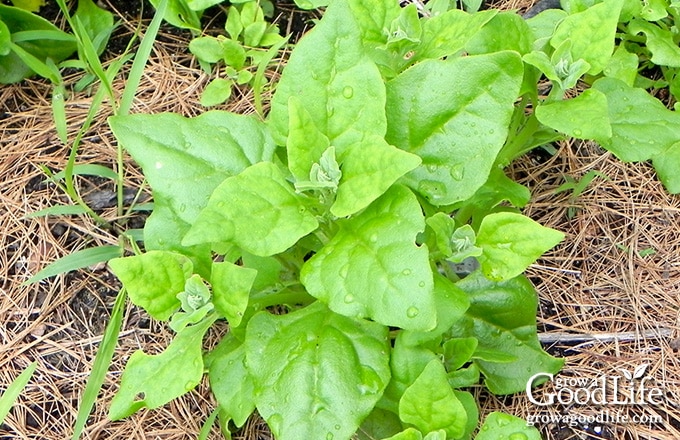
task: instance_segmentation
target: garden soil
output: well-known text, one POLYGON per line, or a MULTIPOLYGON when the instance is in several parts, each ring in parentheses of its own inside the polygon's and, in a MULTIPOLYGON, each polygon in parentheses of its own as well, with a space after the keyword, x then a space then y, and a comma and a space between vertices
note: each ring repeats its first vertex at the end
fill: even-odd
MULTIPOLYGON (((680 438, 680 410, 673 402, 680 402, 680 323, 680 197, 667 195, 648 164, 623 164, 595 144, 563 142, 554 155, 538 149, 510 166, 507 173, 532 189, 532 201, 523 211, 533 219, 564 232, 568 238, 530 268, 528 274, 539 294, 538 328, 546 350, 567 361, 559 377, 598 380, 642 369, 662 394, 659 405, 624 405, 614 408, 560 405, 537 406, 524 393, 504 397, 490 396, 481 387, 471 390, 479 396, 482 415, 498 409, 522 417, 561 417, 560 421, 537 424, 547 440, 588 439, 636 439, 667 440, 680 438), (585 419, 608 411, 633 418, 648 417, 652 422, 591 423, 585 419), (591 171, 599 172, 580 195, 555 190, 571 179, 578 180, 591 171), (570 424, 566 417, 582 415, 570 424)), ((38 363, 37 371, 0 429, 0 439, 64 440, 71 437, 76 414, 119 284, 104 264, 30 285, 21 284, 47 264, 74 251, 100 245, 117 245, 122 230, 142 227, 146 216, 140 211, 119 218, 113 205, 114 189, 109 181, 80 175, 75 181, 84 199, 97 202, 99 215, 116 226, 102 227, 86 216, 26 218, 32 212, 70 202, 59 187, 47 181, 44 169, 57 172, 65 167, 69 150, 58 141, 51 118, 50 88, 44 81, 33 79, 0 88, 0 323, 0 392, 34 360, 38 363)), ((136 349, 157 354, 171 341, 171 332, 137 308, 128 305, 113 361, 82 439, 196 439, 204 421, 216 406, 204 383, 190 393, 158 410, 142 411, 125 420, 111 423, 106 417, 108 405, 117 388, 126 361, 136 349)), ((132 111, 154 113, 171 111, 192 117, 204 111, 197 99, 209 79, 186 51, 188 35, 168 28, 155 46, 132 111)), ((116 167, 116 145, 106 122, 110 108, 105 103, 81 145, 78 162, 116 167)), ((124 18, 116 37, 120 42, 105 57, 113 58, 137 26, 135 2, 102 2, 117 9, 124 18)), ((71 140, 90 109, 91 97, 85 92, 72 94, 66 101, 69 133, 71 140)), ((150 202, 151 196, 138 170, 129 160, 125 167, 127 192, 150 202)), ((255 415, 232 438, 247 440, 272 438, 262 420, 255 415)), ((244 88, 223 108, 242 113, 254 113, 252 93, 244 88)), ((282 27, 300 32, 307 18, 282 7, 282 27)), ((226 329, 221 327, 209 334, 206 344, 214 344, 226 329)), ((495 7, 526 10, 530 3, 504 3, 495 7)), ((548 388, 538 390, 537 399, 546 399, 548 388)), ((281 65, 267 74, 275 82, 281 65)), ((216 427, 208 438, 223 438, 216 427)), ((114 86, 120 94, 125 83, 119 80, 114 86)), ((72 85, 78 76, 66 79, 72 85)))

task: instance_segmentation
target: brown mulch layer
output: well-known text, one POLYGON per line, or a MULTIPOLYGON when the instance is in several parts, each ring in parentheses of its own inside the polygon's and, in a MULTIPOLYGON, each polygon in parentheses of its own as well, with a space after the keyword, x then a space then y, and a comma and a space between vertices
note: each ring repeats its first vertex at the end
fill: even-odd
MULTIPOLYGON (((655 423, 594 424, 557 422, 538 425, 547 440, 599 438, 664 440, 680 438, 680 416, 674 402, 680 402, 678 352, 680 345, 678 319, 680 284, 680 198, 666 194, 649 164, 624 164, 591 143, 563 143, 555 156, 536 151, 513 164, 507 172, 532 189, 533 199, 524 212, 542 224, 564 231, 568 238, 527 272, 540 294, 539 331, 544 335, 581 335, 583 340, 545 344, 547 350, 567 360, 561 376, 595 379, 649 363, 646 373, 663 388, 667 404, 660 406, 632 405, 615 409, 632 416, 659 415, 655 423), (569 176, 577 180, 593 169, 600 173, 579 197, 555 191, 569 176)), ((117 244, 121 229, 143 225, 143 213, 120 218, 113 207, 103 207, 97 212, 113 226, 103 228, 86 216, 25 218, 29 213, 52 206, 71 203, 57 186, 46 181, 42 166, 54 171, 63 170, 70 148, 59 143, 51 121, 50 88, 42 81, 30 80, 0 90, 0 238, 4 251, 0 255, 0 390, 32 361, 38 361, 37 372, 0 429, 0 438, 61 440, 71 436, 77 409, 119 285, 103 264, 26 287, 22 283, 47 264, 74 251, 100 245, 117 244)), ((83 439, 194 439, 215 404, 205 385, 159 410, 140 412, 125 420, 113 423, 106 419, 107 407, 118 385, 126 360, 137 349, 156 354, 170 342, 172 332, 133 306, 128 306, 114 359, 83 439)), ((172 111, 191 117, 204 111, 197 99, 209 79, 186 52, 186 35, 166 32, 154 51, 135 102, 134 111, 153 113, 172 111)), ((482 414, 498 409, 524 418, 539 415, 597 415, 603 408, 553 406, 539 409, 523 395, 500 397, 487 395, 481 387, 474 389, 482 405, 482 414)), ((78 162, 116 167, 116 146, 106 122, 111 108, 105 104, 79 149, 78 162)), ((71 140, 84 119, 92 99, 84 92, 68 97, 67 112, 71 140)), ((101 179, 79 176, 76 183, 83 196, 114 194, 113 184, 101 179)), ((262 420, 255 416, 233 438, 250 440, 271 438, 262 420)), ((254 113, 251 92, 243 88, 225 109, 243 113, 254 113)), ((129 161, 125 167, 126 187, 149 193, 138 170, 129 161)), ((134 23, 124 23, 121 41, 135 29, 134 23)), ((503 3, 503 7, 525 9, 529 2, 503 3)), ((207 343, 214 344, 223 328, 210 334, 207 343)), ((305 23, 304 18, 289 16, 287 23, 305 23)), ((209 438, 222 438, 215 427, 209 438)), ((116 90, 122 91, 123 81, 116 82, 116 90)))

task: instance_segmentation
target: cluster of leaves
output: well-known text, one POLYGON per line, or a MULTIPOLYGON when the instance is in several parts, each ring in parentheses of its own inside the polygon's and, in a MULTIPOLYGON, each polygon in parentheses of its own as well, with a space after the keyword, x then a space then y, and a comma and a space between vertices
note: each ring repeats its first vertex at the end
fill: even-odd
POLYGON ((223 61, 225 65, 224 76, 213 79, 203 92, 201 103, 205 106, 211 106, 221 104, 230 98, 234 84, 242 85, 251 83, 254 79, 253 66, 258 66, 266 57, 266 51, 259 49, 282 44, 286 40, 281 36, 277 25, 271 24, 266 21, 264 11, 256 2, 247 2, 241 7, 234 5, 229 8, 225 28, 229 38, 222 36, 215 37, 207 36, 196 38, 190 42, 189 49, 199 60, 204 70, 208 73, 212 71, 212 64, 223 61))
MULTIPOLYGON (((445 7, 422 19, 414 5, 401 8, 396 0, 333 1, 318 25, 296 46, 280 80, 267 120, 213 110, 191 120, 174 114, 118 116, 109 119, 114 134, 143 169, 154 192, 155 208, 144 229, 145 253, 109 262, 133 301, 156 319, 167 320, 177 335, 164 352, 153 357, 138 351, 130 358, 109 415, 116 420, 145 407, 156 408, 194 388, 207 370, 225 435, 257 409, 278 439, 323 438, 444 439, 471 439, 480 418, 474 397, 464 389, 483 380, 491 393, 508 394, 524 390, 528 379, 538 372, 556 373, 563 363, 543 352, 535 334, 536 292, 521 272, 564 236, 540 225, 517 211, 529 201, 529 191, 506 177, 502 168, 528 150, 567 136, 595 140, 625 161, 652 160, 662 182, 673 192, 680 191, 678 117, 643 88, 651 84, 638 74, 654 62, 671 85, 675 67, 668 62, 668 41, 674 41, 673 6, 660 1, 652 7, 637 0, 605 0, 598 3, 566 2, 565 11, 548 11, 526 21, 512 12, 485 11, 470 13, 445 7), (217 319, 227 319, 231 330, 212 351, 203 353, 202 337, 217 319), (569 100, 563 96, 579 82, 592 86, 569 100), (537 84, 543 75, 552 83, 549 96, 541 96, 537 84), (462 274, 457 265, 472 261, 470 274, 462 274), (288 314, 274 315, 270 307, 285 308, 288 314)), ((495 413, 488 416, 475 439, 539 439, 539 432, 512 416, 495 413)))
MULTIPOLYGON (((0 5, 0 84, 7 84, 17 82, 31 75, 36 74, 48 79, 55 85, 62 85, 60 69, 64 67, 76 67, 88 70, 92 58, 97 58, 105 48, 113 28, 113 15, 95 5, 92 0, 78 1, 78 7, 71 20, 74 34, 63 32, 48 21, 24 8, 33 9, 40 6, 40 2, 26 3, 18 2, 16 6, 0 5), (72 55, 77 50, 79 54, 79 61, 70 61, 58 64, 72 55)), ((67 5, 63 4, 65 11, 67 5)))

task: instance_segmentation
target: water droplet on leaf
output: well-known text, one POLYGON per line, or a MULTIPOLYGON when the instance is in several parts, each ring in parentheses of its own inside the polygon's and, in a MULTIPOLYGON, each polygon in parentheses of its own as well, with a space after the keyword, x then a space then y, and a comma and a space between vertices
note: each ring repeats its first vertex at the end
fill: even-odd
POLYGON ((425 281, 421 281, 419 284, 419 287, 425 287, 426 284, 425 281))
POLYGON ((342 93, 345 98, 349 99, 353 97, 354 90, 353 89, 351 86, 347 86, 343 89, 342 93))
POLYGON ((326 436, 326 440, 333 440, 334 434, 329 432, 326 436))
POLYGON ((347 294, 344 298, 344 302, 348 304, 353 302, 354 300, 354 295, 350 294, 347 294))
POLYGON ((409 269, 404 269, 402 272, 402 274, 407 276, 411 274, 413 272, 409 269))
POLYGON ((373 242, 377 242, 378 238, 378 234, 375 233, 370 236, 370 241, 373 242))
POLYGON ((347 264, 340 268, 339 276, 343 278, 343 279, 347 277, 349 269, 349 265, 347 264))
POLYGON ((509 436, 509 440, 528 440, 528 436, 523 433, 514 433, 509 436))
POLYGON ((575 129, 574 131, 574 135, 577 136, 577 137, 582 135, 582 131, 579 129, 575 129))
POLYGON ((463 179, 464 175, 464 167, 461 163, 456 165, 452 166, 450 170, 450 175, 453 179, 457 181, 461 181, 463 179))
POLYGON ((419 309, 416 307, 412 307, 414 306, 407 308, 407 317, 410 318, 415 318, 419 313, 419 309))

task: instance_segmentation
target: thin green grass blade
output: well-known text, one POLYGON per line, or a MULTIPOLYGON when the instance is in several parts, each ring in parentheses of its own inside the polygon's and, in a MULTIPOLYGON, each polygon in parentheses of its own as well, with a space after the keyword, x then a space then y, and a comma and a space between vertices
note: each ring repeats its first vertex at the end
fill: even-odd
POLYGON ((37 362, 33 362, 12 382, 4 393, 0 397, 0 425, 3 423, 4 419, 11 409, 14 403, 29 381, 33 374, 37 366, 37 362))
POLYGON ((122 248, 119 246, 106 245, 92 248, 84 249, 65 256, 53 262, 23 283, 25 285, 34 283, 53 276, 79 269, 103 262, 105 262, 122 255, 122 248))
POLYGON ((27 214, 24 218, 28 219, 31 218, 36 218, 48 216, 76 215, 84 214, 88 212, 85 208, 79 205, 56 205, 37 211, 27 214))
POLYGON ((218 409, 215 409, 206 420, 199 433, 197 440, 207 440, 208 436, 213 425, 217 417, 218 413, 218 409))
POLYGON ((118 294, 112 310, 111 316, 93 363, 93 367, 80 403, 74 429, 72 440, 78 440, 80 437, 89 417, 111 363, 114 353, 123 320, 123 313, 127 296, 125 290, 121 289, 118 294))
MULTIPOLYGON (((102 165, 92 164, 77 164, 72 167, 72 175, 87 175, 100 177, 115 180, 119 177, 111 168, 102 165)), ((53 181, 63 179, 66 174, 64 170, 52 175, 49 181, 53 181)))
POLYGON ((53 87, 52 94, 52 100, 51 102, 54 122, 59 140, 64 144, 68 143, 67 123, 66 119, 65 100, 64 95, 65 97, 66 90, 63 84, 58 84, 53 87))
POLYGON ((266 70, 269 64, 278 53, 281 48, 288 42, 290 36, 288 36, 277 44, 269 48, 259 64, 253 80, 254 101, 257 113, 264 120, 264 112, 262 98, 262 92, 266 82, 265 75, 266 70))

